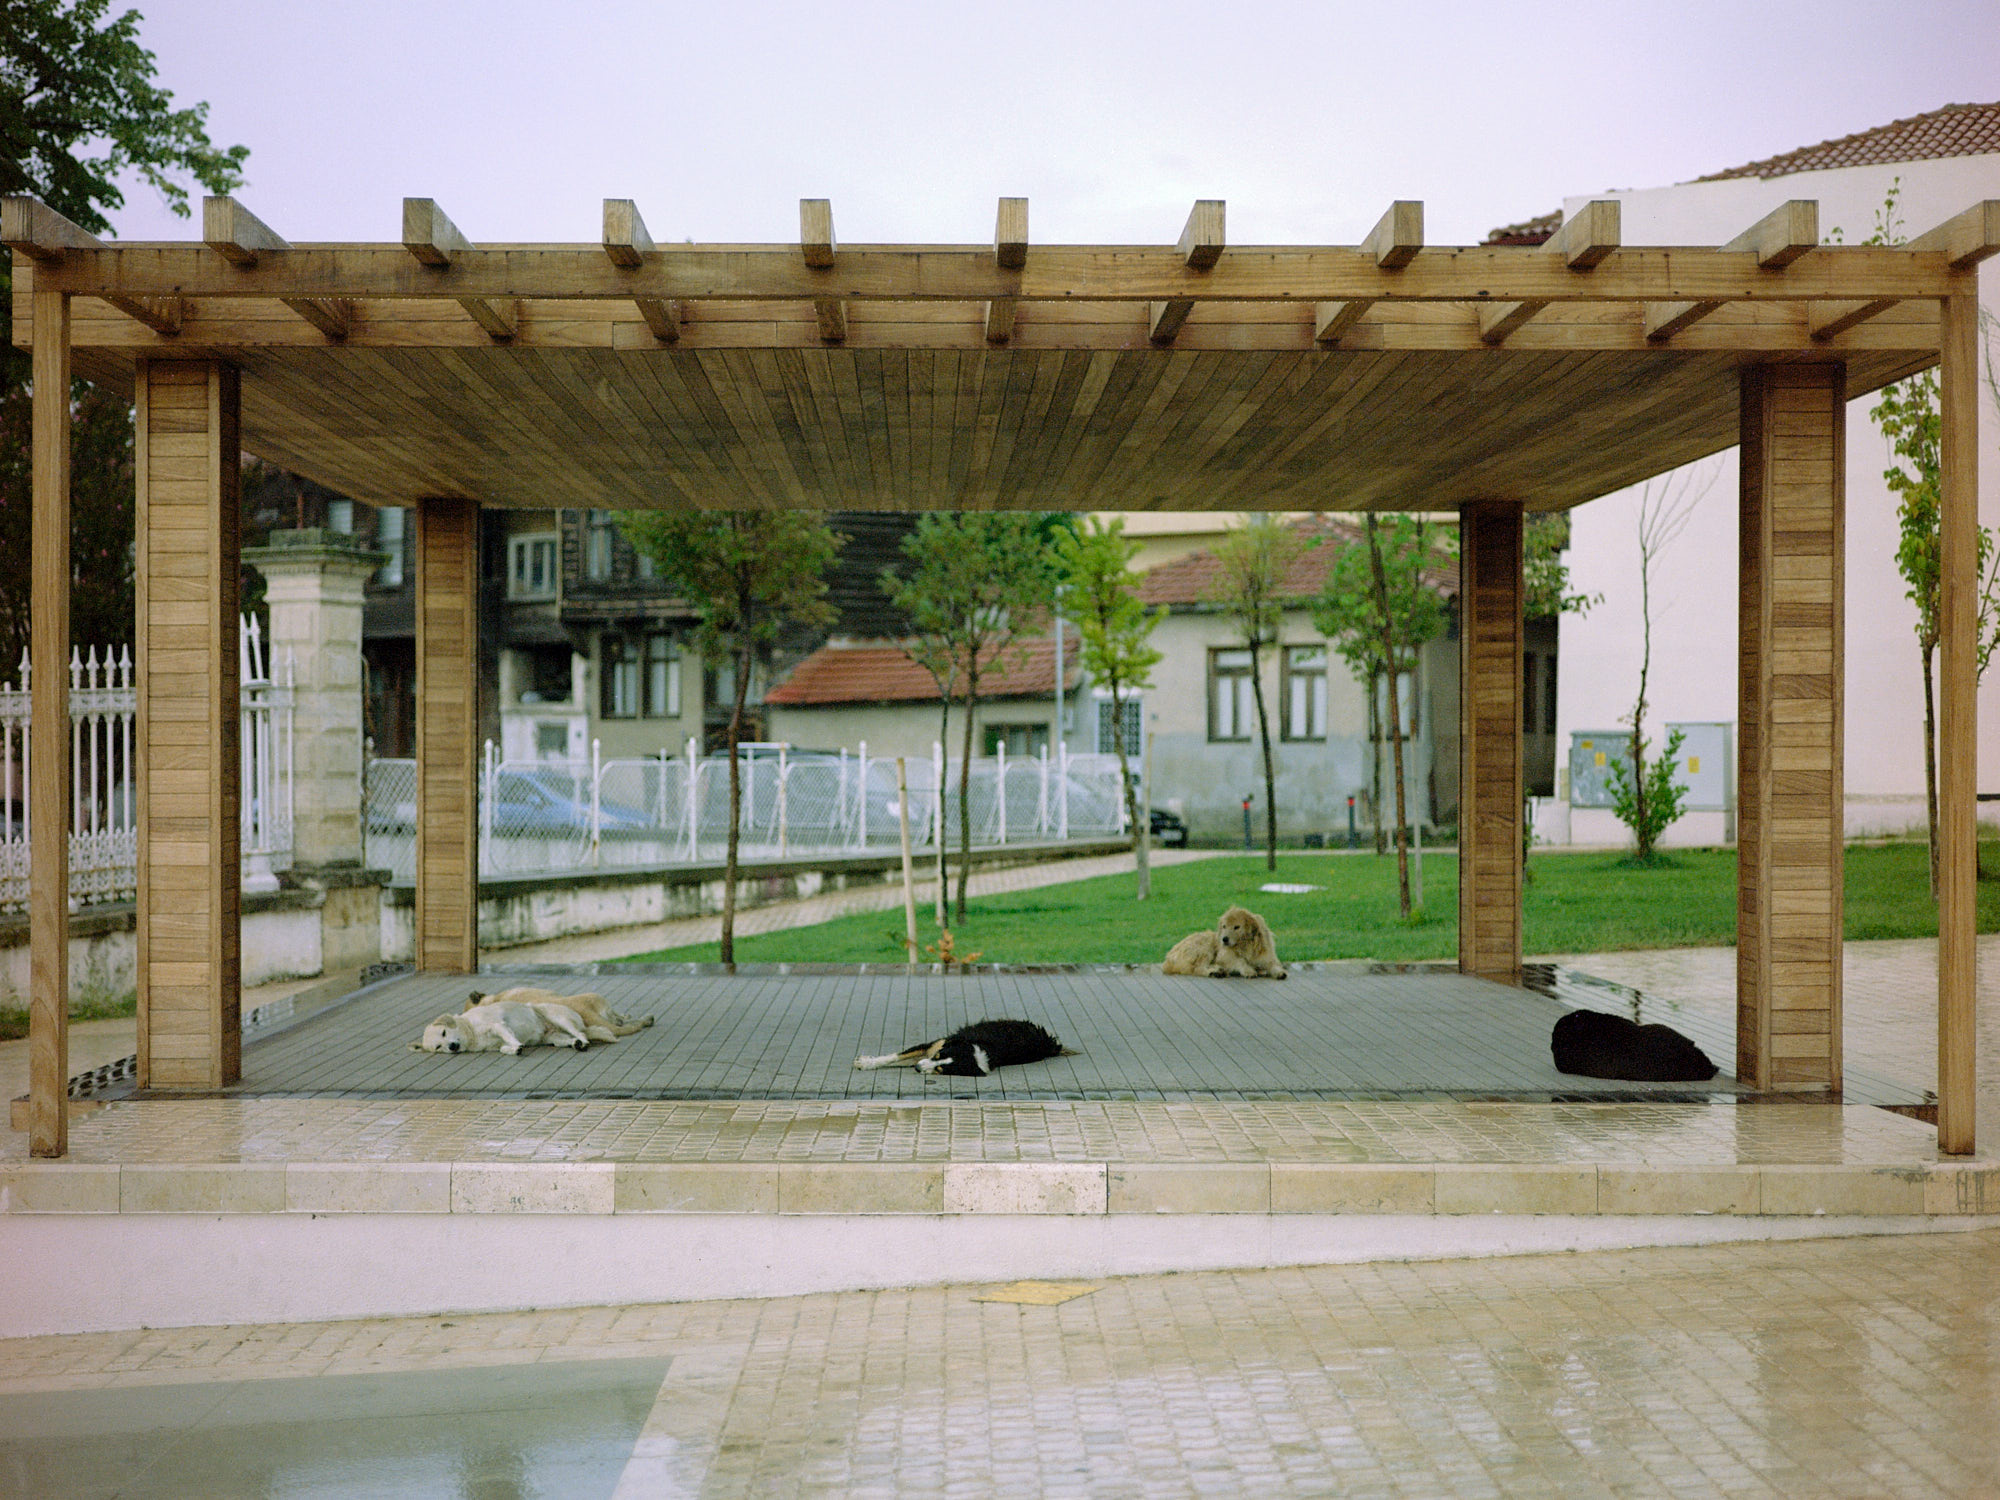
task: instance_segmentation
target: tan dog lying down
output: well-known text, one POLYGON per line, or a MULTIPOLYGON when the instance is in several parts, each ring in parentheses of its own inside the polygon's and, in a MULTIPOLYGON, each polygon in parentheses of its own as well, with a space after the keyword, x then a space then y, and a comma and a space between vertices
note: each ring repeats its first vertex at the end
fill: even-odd
POLYGON ((1225 911, 1214 931, 1197 932, 1181 940, 1168 952, 1160 967, 1163 974, 1208 977, 1264 977, 1283 980, 1287 973, 1277 957, 1270 928, 1262 917, 1237 906, 1225 911))
POLYGON ((543 1044, 586 1050, 590 1044, 577 1013, 566 1006, 546 1002, 536 1005, 511 1002, 475 1004, 460 1013, 441 1015, 428 1025, 416 1049, 431 1052, 460 1052, 499 1051, 513 1056, 527 1047, 543 1044))
POLYGON ((630 1018, 612 1010, 602 996, 595 993, 565 995, 544 989, 523 986, 492 993, 472 992, 465 1008, 469 1010, 481 1004, 511 1002, 532 1005, 553 1004, 567 1008, 576 1014, 591 1040, 609 1042, 654 1025, 654 1017, 630 1018))

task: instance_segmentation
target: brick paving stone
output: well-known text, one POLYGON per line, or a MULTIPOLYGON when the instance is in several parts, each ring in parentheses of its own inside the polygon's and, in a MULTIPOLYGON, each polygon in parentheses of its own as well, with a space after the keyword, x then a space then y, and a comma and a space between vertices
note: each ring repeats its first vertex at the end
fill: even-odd
POLYGON ((0 1341, 0 1411, 7 1395, 617 1358, 670 1358, 655 1415, 677 1418, 677 1461, 704 1496, 1001 1495, 1983 1496, 2000 1493, 1999 1231, 1973 1233, 1125 1278, 1055 1307, 983 1302, 971 1285, 593 1310, 111 1333, 0 1341))

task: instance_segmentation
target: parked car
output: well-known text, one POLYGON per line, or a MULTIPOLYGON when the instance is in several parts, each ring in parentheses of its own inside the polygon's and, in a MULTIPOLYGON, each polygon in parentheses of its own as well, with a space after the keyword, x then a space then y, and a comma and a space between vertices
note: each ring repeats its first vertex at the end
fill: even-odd
MULTIPOLYGON (((500 771, 494 778, 492 825, 495 834, 510 836, 584 835, 590 831, 592 811, 588 787, 573 788, 572 778, 562 774, 552 779, 562 782, 562 790, 533 774, 516 771, 500 771)), ((654 821, 644 810, 602 800, 597 807, 598 829, 606 835, 655 831, 654 821)))
POLYGON ((1184 848, 1188 845, 1189 832, 1185 821, 1177 814, 1167 809, 1153 808, 1150 813, 1150 834, 1152 842, 1163 847, 1184 848))

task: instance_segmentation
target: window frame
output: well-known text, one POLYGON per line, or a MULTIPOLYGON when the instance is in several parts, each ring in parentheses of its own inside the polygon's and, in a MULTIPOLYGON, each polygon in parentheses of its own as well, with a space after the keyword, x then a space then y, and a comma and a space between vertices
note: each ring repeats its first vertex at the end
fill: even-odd
POLYGON ((1328 679, 1331 654, 1326 643, 1285 644, 1281 648, 1281 700, 1283 707, 1280 739, 1289 743, 1325 743, 1328 738, 1328 679), (1294 683, 1305 685, 1308 696, 1305 732, 1299 732, 1295 720, 1294 683), (1295 665, 1295 655, 1309 653, 1318 656, 1318 666, 1302 670, 1295 665))
POLYGON ((511 601, 535 601, 555 599, 559 593, 561 547, 559 533, 552 531, 516 533, 508 537, 507 598, 511 601), (524 565, 538 552, 546 556, 545 584, 538 588, 534 585, 532 565, 524 565))
POLYGON ((1212 743, 1246 743, 1254 739, 1254 677, 1257 663, 1249 647, 1211 647, 1208 652, 1207 695, 1208 740, 1212 743), (1237 732, 1225 733, 1220 731, 1218 710, 1222 701, 1222 687, 1225 682, 1234 684, 1231 718, 1242 721, 1236 726, 1237 732), (1242 657, 1242 666, 1223 664, 1224 657, 1242 657))

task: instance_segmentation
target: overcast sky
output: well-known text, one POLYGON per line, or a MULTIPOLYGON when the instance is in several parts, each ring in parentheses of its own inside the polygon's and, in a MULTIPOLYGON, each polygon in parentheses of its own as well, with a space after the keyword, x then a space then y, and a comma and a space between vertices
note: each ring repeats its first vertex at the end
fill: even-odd
MULTIPOLYGON (((1494 226, 1557 208, 1565 195, 1670 184, 1951 103, 2000 99, 2000 7, 1992 0, 1680 0, 1262 3, 906 0, 803 4, 724 0, 702 5, 577 0, 140 0, 142 35, 177 103, 207 100, 214 141, 251 147, 243 202, 291 240, 397 240, 403 195, 434 196, 472 242, 595 240, 604 196, 635 197, 656 240, 776 241, 796 238, 798 197, 831 197, 841 241, 975 242, 990 239, 997 196, 1028 196, 1032 238, 1054 242, 1172 242, 1194 197, 1225 197, 1231 243, 1356 242, 1394 197, 1423 198, 1432 243, 1473 243, 1494 226)), ((126 240, 195 235, 139 186, 114 221, 126 240)))

